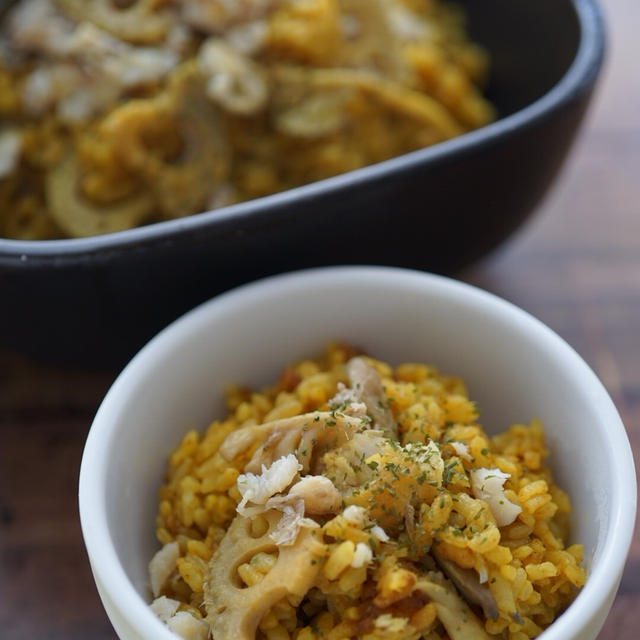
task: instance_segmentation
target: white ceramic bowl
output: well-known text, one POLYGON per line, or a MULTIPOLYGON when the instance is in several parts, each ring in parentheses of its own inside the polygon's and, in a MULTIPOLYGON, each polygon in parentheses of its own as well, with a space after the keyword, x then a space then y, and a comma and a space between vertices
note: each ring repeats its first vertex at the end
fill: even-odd
POLYGON ((147 564, 158 546, 154 536, 157 495, 168 455, 188 428, 204 429, 212 418, 223 415, 223 387, 231 381, 261 386, 275 379, 285 363, 320 352, 328 340, 339 339, 364 348, 369 354, 395 363, 408 360, 435 363, 444 371, 462 375, 482 410, 481 421, 489 433, 504 430, 511 423, 541 417, 546 427, 553 471, 573 500, 573 540, 584 543, 589 579, 571 607, 540 637, 546 640, 593 640, 604 622, 618 586, 632 536, 636 504, 636 481, 630 446, 621 420, 605 389, 582 359, 557 335, 522 310, 487 293, 452 280, 411 271, 374 267, 349 267, 312 270, 276 277, 242 287, 208 302, 176 321, 143 348, 116 380, 99 409, 88 437, 80 474, 80 511, 83 533, 95 580, 109 617, 121 640, 170 640, 176 637, 150 612, 147 564))

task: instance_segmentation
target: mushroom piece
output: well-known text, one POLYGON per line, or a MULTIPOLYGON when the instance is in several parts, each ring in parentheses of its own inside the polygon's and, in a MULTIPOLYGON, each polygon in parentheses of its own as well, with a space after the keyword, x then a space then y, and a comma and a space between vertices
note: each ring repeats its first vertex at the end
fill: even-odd
POLYGON ((303 474, 307 474, 317 461, 314 455, 318 449, 323 453, 333 448, 339 447, 368 426, 368 420, 350 417, 336 412, 314 412, 282 419, 258 425, 251 425, 237 430, 229 434, 220 447, 219 452, 225 460, 230 461, 254 446, 259 445, 244 468, 246 472, 259 473, 263 465, 269 467, 276 460, 293 452, 301 464, 303 474))
POLYGON ((374 422, 374 427, 382 430, 386 437, 398 438, 397 424, 389 407, 388 399, 383 388, 379 373, 361 357, 355 357, 348 362, 347 369, 351 387, 360 401, 364 403, 374 422))
POLYGON ((429 579, 423 578, 417 581, 415 589, 427 595, 436 607, 438 617, 445 628, 451 640, 490 640, 490 636, 486 632, 481 623, 466 603, 457 593, 454 587, 443 580, 443 585, 429 579))
POLYGON ((319 529, 301 529, 294 545, 278 547, 278 558, 275 564, 260 582, 250 587, 242 588, 237 573, 238 567, 260 552, 272 552, 276 547, 270 535, 275 531, 282 515, 278 510, 264 514, 269 526, 265 533, 256 539, 251 536, 251 520, 240 516, 235 518, 210 561, 208 575, 204 585, 204 602, 212 635, 217 640, 254 640, 257 627, 260 621, 270 608, 283 598, 290 597, 300 601, 313 585, 326 552, 326 547, 320 538, 319 529))
POLYGON ((490 619, 497 620, 499 613, 497 603, 488 586, 480 583, 477 573, 472 569, 466 569, 461 567, 454 562, 444 557, 434 549, 433 554, 437 562, 444 572, 452 581, 466 601, 481 607, 485 616, 490 619))

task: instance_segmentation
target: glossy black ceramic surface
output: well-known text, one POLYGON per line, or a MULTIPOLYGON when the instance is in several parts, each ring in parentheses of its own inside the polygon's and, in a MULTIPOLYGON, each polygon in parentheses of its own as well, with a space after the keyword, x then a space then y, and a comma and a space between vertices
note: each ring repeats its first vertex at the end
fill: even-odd
POLYGON ((511 234, 534 209, 558 173, 581 122, 601 66, 604 47, 604 28, 595 0, 469 0, 462 3, 469 15, 472 37, 490 50, 493 73, 486 93, 500 111, 497 122, 450 141, 347 174, 279 194, 215 211, 119 233, 85 239, 27 242, 0 239, 0 340, 3 345, 48 359, 119 366, 152 335, 183 312, 227 288, 267 275, 314 265, 362 263, 396 265, 450 273, 487 253, 511 234))

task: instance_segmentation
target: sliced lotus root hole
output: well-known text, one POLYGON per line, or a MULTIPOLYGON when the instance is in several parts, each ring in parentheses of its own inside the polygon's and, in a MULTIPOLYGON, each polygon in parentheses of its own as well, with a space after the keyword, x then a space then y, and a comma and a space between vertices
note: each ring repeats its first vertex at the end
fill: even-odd
POLYGON ((239 516, 235 518, 209 564, 209 571, 205 584, 204 601, 213 637, 253 640, 259 622, 269 609, 282 599, 289 596, 301 599, 313 585, 327 549, 320 539, 316 538, 317 529, 301 529, 294 545, 277 547, 268 535, 277 527, 282 514, 276 511, 271 511, 264 514, 268 527, 263 535, 255 538, 250 535, 251 527, 250 519, 239 516), (256 565, 264 569, 273 564, 261 578, 255 576, 256 565), (251 587, 243 580, 251 574, 256 581, 251 587))
POLYGON ((246 539, 255 539, 255 543, 236 556, 233 563, 229 565, 228 579, 230 584, 237 589, 245 589, 258 583, 268 573, 268 569, 264 570, 267 566, 272 567, 276 563, 279 556, 279 549, 267 535, 270 527, 268 522, 263 516, 258 516, 253 519, 242 518, 240 529, 246 535, 246 539))
POLYGON ((277 562, 279 555, 279 550, 274 544, 272 549, 261 551, 255 554, 249 561, 239 565, 236 571, 240 583, 238 588, 247 588, 259 583, 269 572, 277 562))
POLYGON ((248 536, 254 539, 258 539, 262 537, 266 534, 269 529, 269 522, 263 516, 259 515, 251 519, 247 527, 247 532, 248 536))

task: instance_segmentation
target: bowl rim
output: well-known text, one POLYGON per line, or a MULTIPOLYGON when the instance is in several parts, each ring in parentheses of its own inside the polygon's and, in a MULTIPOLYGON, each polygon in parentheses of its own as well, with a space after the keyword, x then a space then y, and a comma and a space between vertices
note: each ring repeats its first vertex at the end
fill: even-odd
POLYGON ((530 314, 502 298, 471 285, 438 275, 392 267, 368 266, 315 268, 273 276, 236 288, 200 305, 165 328, 136 355, 115 380, 99 408, 89 432, 82 458, 79 481, 79 508, 82 532, 95 580, 102 586, 116 615, 125 620, 142 638, 154 636, 166 640, 175 640, 175 636, 157 619, 127 576, 120 562, 108 526, 105 479, 108 462, 103 453, 111 450, 114 434, 112 416, 138 380, 152 373, 157 366, 189 334, 231 309, 261 302, 285 291, 292 292, 330 282, 338 286, 353 286, 365 281, 384 282, 429 296, 443 296, 452 299, 464 299, 469 306, 492 315, 501 321, 521 325, 535 344, 553 351, 565 374, 580 378, 580 386, 587 389, 599 419, 607 425, 607 456, 610 460, 612 479, 609 522, 599 560, 574 602, 540 637, 546 640, 565 640, 590 627, 591 620, 615 593, 625 564, 634 531, 637 491, 634 461, 625 427, 609 395, 597 376, 573 348, 549 328, 530 314))
POLYGON ((598 0, 568 0, 575 12, 579 28, 579 45, 574 59, 561 79, 545 94, 527 106, 490 124, 452 139, 375 164, 281 192, 214 210, 117 232, 83 238, 47 240, 17 240, 0 238, 0 266, 36 267, 42 264, 61 263, 85 263, 98 257, 105 261, 125 251, 137 251, 167 244, 210 228, 218 228, 222 231, 237 223, 270 216, 286 210, 288 204, 298 201, 312 201, 331 192, 337 194, 351 187, 385 179, 394 174, 420 166, 431 166, 449 157, 468 154, 474 150, 494 144, 500 137, 512 135, 518 130, 530 128, 563 106, 580 97, 594 85, 603 61, 605 45, 605 27, 598 0))

